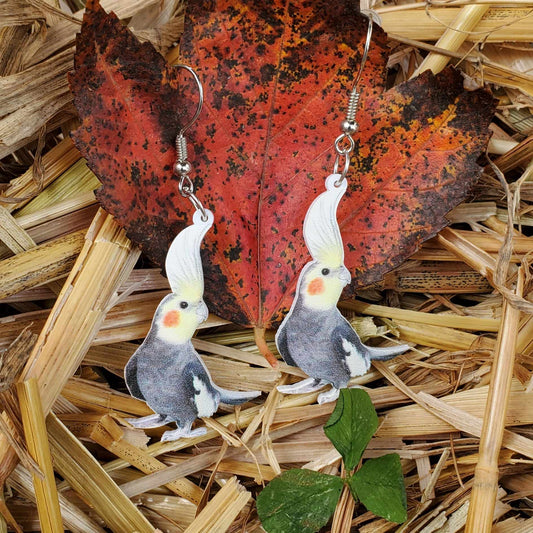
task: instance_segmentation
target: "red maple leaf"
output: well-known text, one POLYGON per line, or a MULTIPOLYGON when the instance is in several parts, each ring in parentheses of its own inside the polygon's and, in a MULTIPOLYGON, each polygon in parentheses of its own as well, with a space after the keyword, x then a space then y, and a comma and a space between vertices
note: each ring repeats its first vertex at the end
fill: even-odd
MULTIPOLYGON (((187 134, 197 196, 215 215, 214 229, 208 233, 203 251, 207 302, 212 312, 240 324, 267 327, 278 321, 290 304, 299 270, 310 259, 302 237, 302 222, 310 202, 323 190, 325 177, 332 171, 333 142, 343 119, 353 76, 357 73, 367 30, 367 19, 358 13, 351 0, 327 1, 190 0, 181 44, 182 62, 193 67, 204 84, 205 105, 198 121, 187 134)), ((345 263, 354 276, 351 290, 377 281, 447 224, 445 214, 464 199, 482 170, 476 161, 487 143, 495 102, 486 90, 464 91, 461 74, 450 68, 437 76, 427 73, 385 92, 386 35, 375 26, 369 57, 363 72, 361 102, 357 117, 359 123, 347 194, 340 204, 338 215, 345 245, 345 263)), ((171 173, 175 157, 173 142, 180 123, 179 112, 190 116, 196 105, 194 90, 178 94, 178 71, 167 65, 149 44, 139 44, 122 24, 95 4, 89 3, 77 45, 75 70, 70 79, 82 125, 73 135, 77 145, 104 186, 97 192, 99 200, 152 259, 162 265, 170 241, 192 216, 192 206, 177 193, 177 178, 171 173)))

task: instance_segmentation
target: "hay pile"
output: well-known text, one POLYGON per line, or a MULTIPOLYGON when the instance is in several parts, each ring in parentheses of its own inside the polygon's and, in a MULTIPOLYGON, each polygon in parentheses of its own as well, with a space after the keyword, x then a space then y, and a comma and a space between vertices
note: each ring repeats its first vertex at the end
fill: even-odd
MULTIPOLYGON (((97 207, 92 191, 99 185, 70 141, 67 133, 77 125, 65 75, 72 67, 74 37, 79 28, 82 5, 76 0, 65 2, 62 11, 43 0, 6 0, 0 7, 0 171, 4 189, 0 204, 0 400, 5 411, 0 424, 0 478, 5 482, 0 496, 0 530, 103 532, 105 526, 116 532, 185 531, 189 532, 262 531, 253 505, 258 489, 280 472, 295 465, 338 474, 339 456, 321 430, 334 405, 316 405, 316 394, 283 397, 274 386, 302 375, 298 369, 282 366, 283 374, 273 370, 258 352, 252 333, 212 316, 193 340, 217 383, 224 387, 264 391, 262 399, 204 421, 209 431, 203 437, 162 444, 158 438, 163 430, 148 430, 149 446, 144 432, 130 428, 122 419, 151 413, 145 404, 125 394, 122 368, 148 330, 155 307, 167 290, 167 281, 143 260, 111 217, 97 207)), ((341 305, 362 336, 412 342, 414 349, 388 363, 379 363, 356 384, 366 385, 383 422, 366 453, 368 457, 396 451, 402 459, 408 494, 409 521, 402 526, 388 523, 357 507, 353 517, 348 499, 340 502, 331 531, 455 532, 469 530, 501 533, 533 531, 533 420, 532 383, 533 325, 530 268, 533 216, 533 3, 520 0, 504 3, 435 0, 430 4, 362 1, 362 8, 374 8, 390 38, 390 83, 396 85, 428 67, 437 72, 450 62, 464 71, 470 86, 489 84, 499 101, 489 153, 495 165, 488 165, 470 200, 450 213, 451 224, 382 282, 341 305)), ((182 7, 180 1, 110 0, 102 4, 128 21, 140 38, 151 40, 171 62, 179 55, 173 45, 183 29, 182 7)), ((266 338, 274 351, 272 332, 266 338)))

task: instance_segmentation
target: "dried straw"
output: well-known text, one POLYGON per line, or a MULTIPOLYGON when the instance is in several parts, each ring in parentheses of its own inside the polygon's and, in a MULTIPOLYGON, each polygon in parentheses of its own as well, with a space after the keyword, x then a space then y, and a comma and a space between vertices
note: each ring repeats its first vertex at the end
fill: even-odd
MULTIPOLYGON (((118 457, 122 458, 146 474, 156 472, 165 469, 166 465, 163 463, 124 439, 124 432, 112 418, 108 415, 104 415, 95 426, 90 435, 91 439, 105 448, 118 457)), ((164 485, 174 493, 185 498, 193 503, 197 505, 200 501, 202 497, 202 490, 188 479, 177 479, 164 485)))
POLYGON ((222 488, 186 530, 186 533, 214 533, 227 530, 234 520, 251 498, 251 494, 240 485, 235 477, 232 477, 224 484, 222 488))
MULTIPOLYGON (((75 533, 104 533, 104 529, 100 526, 77 506, 70 501, 65 495, 58 494, 59 503, 62 517, 65 525, 69 530, 75 533)), ((25 469, 18 465, 12 473, 9 479, 9 486, 14 489, 30 501, 35 502, 36 498, 31 477, 25 469)))
POLYGON ((44 478, 34 475, 33 480, 39 517, 42 531, 46 533, 55 533, 63 530, 63 526, 51 457, 45 421, 37 380, 35 378, 19 383, 17 387, 24 430, 28 449, 44 474, 44 478))
MULTIPOLYGON (((483 17, 489 9, 489 5, 473 5, 462 7, 458 15, 437 42, 436 46, 440 48, 452 51, 457 51, 466 39, 470 31, 476 28, 483 17)), ((449 61, 449 57, 432 52, 428 54, 413 75, 415 76, 426 70, 430 70, 435 74, 439 72, 446 66, 449 61)))
POLYGON ((453 40, 453 29, 467 32, 463 39, 472 42, 482 41, 499 43, 507 41, 514 41, 531 42, 530 21, 531 2, 527 2, 523 7, 517 6, 493 7, 487 15, 477 20, 475 24, 471 25, 463 19, 462 15, 470 14, 472 9, 476 15, 476 8, 487 10, 492 2, 483 2, 473 1, 462 7, 432 7, 428 10, 423 9, 428 5, 420 2, 414 5, 419 9, 408 9, 409 5, 405 6, 399 6, 397 10, 377 10, 382 22, 383 28, 389 33, 398 34, 411 39, 426 41, 438 41, 443 35, 449 31, 453 40))
MULTIPOLYGON (((44 414, 49 412, 48 431, 57 472, 65 478, 57 487, 64 527, 78 532, 133 531, 262 531, 252 499, 275 474, 298 465, 339 476, 341 459, 321 430, 334 405, 316 405, 317 393, 282 397, 275 385, 299 380, 303 372, 280 361, 274 370, 260 354, 253 333, 212 315, 192 341, 217 383, 228 388, 264 391, 264 396, 238 408, 223 406, 212 419, 197 422, 208 430, 204 436, 161 444, 162 427, 144 432, 130 428, 122 419, 151 413, 145 403, 129 397, 122 381, 124 365, 148 331, 155 307, 170 288, 158 269, 135 264, 138 255, 114 221, 99 210, 92 190, 99 185, 67 135, 77 125, 64 73, 71 69, 74 41, 81 15, 39 0, 30 3, 11 0, 0 10, 0 99, 4 113, 0 118, 0 171, 10 182, 0 196, 0 347, 4 364, 0 372, 2 408, 0 443, 0 469, 9 489, 0 500, 0 530, 40 530, 37 504, 46 497, 34 489, 30 474, 20 466, 13 470, 18 459, 38 476, 41 469, 26 450, 19 407, 12 384, 37 379, 44 414), (24 327, 40 335, 34 348, 29 330, 11 347, 24 327)), ((533 65, 530 55, 532 6, 530 1, 518 0, 497 5, 488 0, 462 0, 403 3, 385 1, 373 4, 391 38, 390 81, 397 84, 428 68, 436 72, 450 61, 465 72, 467 86, 489 83, 500 101, 488 153, 495 154, 497 169, 487 166, 469 201, 448 214, 451 226, 423 245, 403 266, 340 307, 368 343, 410 342, 413 350, 386 363, 378 363, 366 375, 351 382, 367 388, 380 416, 381 426, 365 452, 364 458, 395 452, 401 456, 408 496, 408 523, 398 526, 376 517, 344 493, 328 531, 386 532, 474 531, 523 532, 532 528, 528 500, 533 491, 533 410, 529 396, 533 387, 533 323, 529 255, 532 249, 533 65), (521 267, 525 275, 523 295, 514 292, 521 267)), ((166 50, 177 40, 184 24, 181 1, 106 0, 105 7, 128 19, 136 32, 166 50)), ((266 331, 263 348, 276 354, 272 331, 266 331)), ((39 415, 29 408, 31 401, 22 400, 26 415, 39 415)), ((168 57, 179 60, 179 48, 172 48, 168 57)), ((42 431, 29 442, 45 442, 42 431)), ((47 489, 54 491, 48 467, 47 489)))
MULTIPOLYGON (((125 279, 134 265, 139 254, 132 246, 116 223, 102 211, 98 213, 86 237, 86 242, 40 335, 20 379, 26 380, 35 377, 39 382, 44 412, 48 412, 63 386, 82 360, 95 334, 102 322, 110 302, 117 288, 125 279)), ((6 477, 14 466, 12 453, 4 446, 0 446, 0 469, 6 477)))
MULTIPOLYGON (((505 419, 512 379, 518 327, 521 312, 505 301, 503 307, 503 323, 499 334, 492 367, 492 373, 485 413, 480 444, 479 461, 476 468, 471 500, 471 505, 465 531, 469 533, 491 531, 499 477, 498 460, 503 437, 504 437, 505 419)), ((520 268, 516 291, 517 296, 522 296, 524 285, 524 271, 520 268)))
POLYGON ((106 473, 88 451, 52 413, 47 417, 47 425, 55 467, 57 470, 83 499, 91 504, 95 511, 113 531, 138 531, 142 533, 153 533, 153 528, 146 519, 106 473))

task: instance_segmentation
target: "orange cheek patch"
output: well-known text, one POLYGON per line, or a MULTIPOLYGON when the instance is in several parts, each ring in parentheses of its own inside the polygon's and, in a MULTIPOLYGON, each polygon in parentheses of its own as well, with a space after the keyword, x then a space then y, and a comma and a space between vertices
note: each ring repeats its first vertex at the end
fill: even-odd
POLYGON ((180 313, 176 310, 171 310, 164 315, 163 320, 163 325, 166 327, 175 327, 179 325, 180 321, 180 313))
POLYGON ((314 278, 309 284, 307 290, 308 294, 313 295, 315 295, 323 293, 325 289, 324 282, 321 278, 314 278))

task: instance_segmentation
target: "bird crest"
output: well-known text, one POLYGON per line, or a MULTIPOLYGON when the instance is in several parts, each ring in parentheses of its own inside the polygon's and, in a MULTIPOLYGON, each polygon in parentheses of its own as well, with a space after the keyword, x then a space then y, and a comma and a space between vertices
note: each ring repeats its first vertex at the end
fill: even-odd
POLYGON ((204 290, 204 280, 200 249, 203 238, 212 225, 214 218, 212 212, 206 209, 205 212, 207 220, 202 220, 203 213, 197 209, 193 216, 193 224, 182 230, 174 239, 169 248, 165 262, 165 268, 172 292, 187 300, 194 301, 202 299, 204 290))
POLYGON ((313 201, 307 212, 303 226, 303 234, 306 245, 314 261, 332 268, 338 268, 344 264, 344 252, 343 243, 336 215, 338 205, 347 188, 347 182, 344 178, 339 184, 340 174, 332 174, 325 180, 326 190, 313 201))

